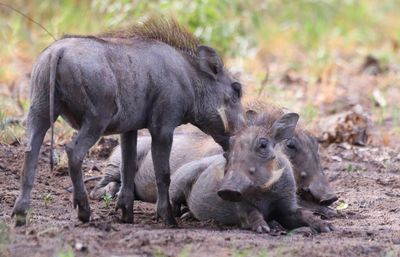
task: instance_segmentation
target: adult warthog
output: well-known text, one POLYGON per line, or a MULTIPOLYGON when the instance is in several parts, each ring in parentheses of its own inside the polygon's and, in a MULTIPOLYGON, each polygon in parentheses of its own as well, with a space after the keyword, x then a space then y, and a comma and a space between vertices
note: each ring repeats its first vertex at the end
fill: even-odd
POLYGON ((52 126, 52 145, 53 143, 53 123, 60 115, 78 132, 75 138, 65 147, 68 157, 69 171, 73 186, 73 206, 78 208, 78 218, 85 223, 90 219, 90 208, 81 170, 82 162, 89 149, 103 134, 121 134, 121 175, 122 184, 116 207, 122 210, 122 222, 133 223, 134 180, 137 162, 137 129, 148 128, 152 138, 151 146, 157 185, 157 215, 162 217, 167 225, 176 225, 169 201, 170 170, 169 159, 174 129, 180 124, 191 123, 213 137, 223 148, 227 150, 230 133, 243 122, 241 101, 241 84, 233 79, 224 68, 222 60, 213 48, 199 44, 198 40, 174 21, 154 18, 126 30, 109 33, 98 36, 66 36, 47 47, 40 55, 33 68, 31 83, 30 107, 27 119, 27 134, 28 140, 21 180, 21 191, 13 210, 13 215, 17 215, 17 225, 25 224, 41 144, 48 129, 52 126))

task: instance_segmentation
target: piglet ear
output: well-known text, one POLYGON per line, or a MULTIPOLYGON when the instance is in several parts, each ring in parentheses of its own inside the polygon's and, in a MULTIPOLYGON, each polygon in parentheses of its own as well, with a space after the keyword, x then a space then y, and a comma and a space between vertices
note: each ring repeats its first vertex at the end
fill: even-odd
POLYGON ((245 114, 246 122, 248 124, 253 124, 256 119, 258 114, 255 110, 250 109, 248 110, 247 110, 245 114))
POLYGON ((283 140, 292 138, 299 118, 299 115, 296 113, 288 113, 286 114, 285 114, 280 118, 276 121, 274 123, 272 126, 272 138, 274 139, 275 143, 279 143, 283 140))
POLYGON ((209 73, 207 74, 211 75, 214 79, 217 74, 223 70, 223 64, 222 60, 214 49, 210 47, 203 45, 201 45, 197 47, 197 49, 199 57, 199 61, 200 69, 204 72, 209 73))

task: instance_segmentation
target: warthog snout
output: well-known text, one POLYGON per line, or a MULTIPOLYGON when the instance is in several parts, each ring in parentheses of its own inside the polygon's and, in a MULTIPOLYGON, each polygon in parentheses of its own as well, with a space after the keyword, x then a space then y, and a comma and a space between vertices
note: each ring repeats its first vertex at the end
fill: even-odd
POLYGON ((325 206, 329 206, 330 205, 336 201, 338 200, 338 198, 335 194, 331 194, 331 195, 326 196, 326 198, 322 198, 320 201, 320 204, 325 206))
POLYGON ((334 202, 338 200, 338 198, 331 188, 330 187, 328 182, 325 177, 320 179, 312 182, 309 187, 308 187, 304 189, 303 190, 309 193, 313 197, 315 201, 322 205, 328 206, 332 204, 334 202))
POLYGON ((234 202, 240 202, 242 198, 242 193, 233 188, 221 188, 218 192, 218 196, 222 198, 224 200, 234 202))
POLYGON ((252 182, 249 178, 244 175, 233 170, 229 170, 226 174, 218 191, 218 196, 225 200, 234 202, 238 202, 242 200, 242 197, 245 192, 251 187, 252 183, 252 182))

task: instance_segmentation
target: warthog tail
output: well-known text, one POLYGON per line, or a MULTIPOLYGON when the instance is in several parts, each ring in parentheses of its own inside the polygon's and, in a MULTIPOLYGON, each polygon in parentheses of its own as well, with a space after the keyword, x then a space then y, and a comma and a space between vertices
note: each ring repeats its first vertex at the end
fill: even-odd
POLYGON ((49 86, 50 90, 49 95, 50 118, 51 134, 50 156, 50 167, 52 173, 54 166, 53 154, 54 150, 54 121, 55 123, 54 116, 54 99, 56 79, 56 74, 59 61, 62 57, 63 53, 63 49, 57 51, 51 55, 50 66, 50 73, 49 86))

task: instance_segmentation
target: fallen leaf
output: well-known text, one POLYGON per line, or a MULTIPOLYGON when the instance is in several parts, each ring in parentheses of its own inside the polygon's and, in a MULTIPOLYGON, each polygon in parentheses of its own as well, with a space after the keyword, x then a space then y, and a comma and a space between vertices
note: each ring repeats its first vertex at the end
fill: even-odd
POLYGON ((343 200, 340 200, 338 206, 337 205, 336 210, 343 210, 348 208, 348 204, 343 200))

